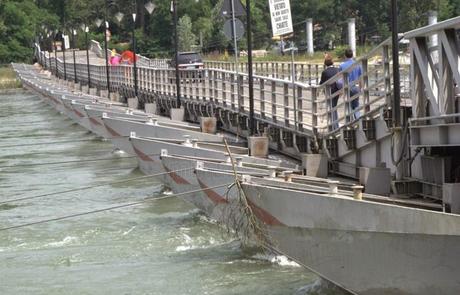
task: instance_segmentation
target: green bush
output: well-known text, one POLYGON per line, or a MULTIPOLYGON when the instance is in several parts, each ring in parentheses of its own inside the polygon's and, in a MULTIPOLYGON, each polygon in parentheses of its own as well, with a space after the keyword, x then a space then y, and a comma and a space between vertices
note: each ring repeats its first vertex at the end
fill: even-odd
POLYGON ((346 58, 345 57, 345 50, 350 47, 343 45, 339 46, 337 46, 334 50, 334 54, 337 58, 342 59, 346 58))

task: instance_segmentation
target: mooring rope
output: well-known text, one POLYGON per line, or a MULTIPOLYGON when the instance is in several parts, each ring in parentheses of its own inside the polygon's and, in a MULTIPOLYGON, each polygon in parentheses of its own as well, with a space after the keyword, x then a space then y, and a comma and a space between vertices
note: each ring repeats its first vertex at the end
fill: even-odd
POLYGON ((140 201, 114 206, 74 214, 43 220, 27 223, 12 226, 3 228, 0 228, 0 231, 4 231, 14 229, 40 224, 56 221, 78 217, 107 211, 139 205, 151 200, 154 201, 166 199, 180 196, 195 193, 222 187, 230 185, 232 183, 227 183, 229 184, 224 184, 211 187, 198 189, 176 194, 168 195, 161 197, 147 197, 140 201))
POLYGON ((143 176, 122 180, 110 182, 94 185, 77 188, 61 191, 48 193, 39 195, 24 197, 17 198, 4 201, 0 201, 0 205, 8 203, 27 200, 41 198, 56 195, 79 191, 87 190, 100 187, 116 184, 124 183, 137 180, 149 178, 168 174, 173 173, 186 171, 191 170, 196 168, 191 167, 187 168, 170 171, 143 176))
POLYGON ((95 138, 89 139, 72 140, 60 141, 51 142, 33 143, 24 144, 12 145, 8 145, 0 146, 0 149, 5 148, 23 147, 28 146, 47 145, 57 144, 66 143, 85 142, 93 141, 97 139, 96 136, 95 138))
MULTIPOLYGON (((22 164, 10 165, 0 166, 0 169, 12 168, 19 167, 26 167, 43 166, 54 165, 63 164, 80 163, 91 162, 112 161, 110 160, 125 159, 136 158, 136 156, 122 156, 124 157, 112 158, 102 158, 96 159, 76 160, 66 161, 52 162, 36 163, 22 164)), ((152 156, 158 155, 160 154, 156 154, 154 155, 149 155, 152 156)))

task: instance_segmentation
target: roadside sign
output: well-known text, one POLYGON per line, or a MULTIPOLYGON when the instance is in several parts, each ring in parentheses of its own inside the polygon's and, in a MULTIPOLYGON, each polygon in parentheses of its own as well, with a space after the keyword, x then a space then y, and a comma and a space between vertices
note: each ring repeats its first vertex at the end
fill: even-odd
MULTIPOLYGON (((236 40, 240 40, 242 36, 243 36, 245 32, 245 28, 243 22, 237 18, 235 18, 235 34, 236 40)), ((233 28, 233 24, 232 19, 228 19, 224 24, 224 35, 226 36, 227 40, 233 40, 232 30, 233 28)))
MULTIPOLYGON (((232 16, 232 5, 231 0, 224 0, 220 13, 221 16, 225 18, 231 18, 232 16)), ((242 16, 246 15, 245 14, 245 9, 240 0, 233 0, 234 12, 235 17, 242 16)))
POLYGON ((269 4, 271 19, 273 36, 279 36, 291 33, 293 32, 292 20, 291 15, 290 4, 289 0, 269 0, 269 4))
POLYGON ((69 36, 67 35, 63 35, 64 43, 64 45, 65 49, 69 49, 70 47, 70 43, 69 36))

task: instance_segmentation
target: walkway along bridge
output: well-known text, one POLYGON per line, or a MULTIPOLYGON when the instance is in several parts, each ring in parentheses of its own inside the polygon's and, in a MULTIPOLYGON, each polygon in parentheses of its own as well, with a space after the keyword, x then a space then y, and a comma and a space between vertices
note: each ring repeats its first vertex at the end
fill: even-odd
MULTIPOLYGON (((300 63, 256 62, 254 66, 254 97, 256 133, 269 135, 271 148, 296 158, 305 158, 304 154, 318 154, 329 163, 328 172, 362 180, 373 193, 389 194, 391 182, 393 193, 400 194, 408 192, 440 200, 447 183, 460 181, 460 174, 454 177, 454 171, 460 170, 460 158, 457 151, 460 141, 459 108, 455 85, 460 85, 459 62, 459 40, 460 16, 400 35, 400 39, 409 40, 410 62, 400 66, 402 96, 401 109, 404 125, 403 129, 393 128, 392 115, 392 72, 391 39, 386 40, 362 57, 350 68, 340 73, 322 85, 318 83, 323 66, 300 63), (361 67, 363 75, 355 83, 360 85, 360 92, 350 96, 350 89, 355 86, 348 82, 348 75, 355 67, 361 67), (335 93, 331 93, 331 86, 339 82, 342 88, 335 93), (351 102, 359 99, 359 108, 352 110, 351 102), (330 100, 339 95, 338 104, 333 108, 330 100), (442 176, 432 172, 436 168, 442 168, 444 172, 442 176), (438 36, 439 43, 433 43, 433 35, 438 36)), ((176 106, 176 85, 174 69, 169 68, 166 60, 141 59, 137 68, 139 95, 137 99, 133 99, 134 78, 133 67, 128 65, 109 66, 111 84, 107 87, 105 64, 86 63, 86 51, 77 51, 75 64, 68 50, 65 69, 61 53, 53 54, 41 51, 37 45, 38 59, 42 65, 56 76, 74 82, 84 91, 92 92, 115 99, 129 101, 129 105, 166 115, 176 106)), ((196 122, 203 116, 216 117, 222 129, 248 137, 249 116, 248 79, 245 63, 207 62, 204 69, 180 71, 181 102, 186 120, 196 122)), ((103 50, 93 42, 91 55, 104 56, 103 50)))

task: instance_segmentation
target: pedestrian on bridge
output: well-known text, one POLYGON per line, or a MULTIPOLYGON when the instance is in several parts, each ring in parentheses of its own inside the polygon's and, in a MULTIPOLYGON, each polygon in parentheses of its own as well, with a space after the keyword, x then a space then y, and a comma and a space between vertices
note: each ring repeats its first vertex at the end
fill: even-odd
MULTIPOLYGON (((354 111, 352 118, 357 119, 360 117, 360 111, 355 111, 359 106, 359 94, 362 84, 360 77, 362 76, 362 69, 361 65, 355 65, 348 73, 348 79, 349 85, 350 97, 356 96, 351 102, 351 110, 354 111)), ((344 71, 351 67, 355 64, 355 60, 353 57, 353 52, 351 48, 345 49, 345 55, 346 59, 339 67, 340 71, 344 71)))
MULTIPOLYGON (((322 73, 321 76, 320 84, 323 84, 340 72, 339 68, 335 67, 332 56, 327 53, 325 55, 324 64, 326 68, 322 73)), ((327 100, 330 107, 331 115, 331 122, 332 130, 338 129, 338 116, 336 108, 339 98, 338 94, 327 100)), ((330 83, 330 92, 325 94, 327 98, 336 93, 340 88, 337 82, 330 83)))

